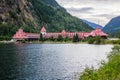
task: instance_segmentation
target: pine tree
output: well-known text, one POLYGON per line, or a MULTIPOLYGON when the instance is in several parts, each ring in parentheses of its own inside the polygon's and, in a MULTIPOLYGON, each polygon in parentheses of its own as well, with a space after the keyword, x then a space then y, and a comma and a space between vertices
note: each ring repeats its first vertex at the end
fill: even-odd
POLYGON ((78 34, 75 34, 73 38, 73 42, 79 42, 79 39, 78 34))
POLYGON ((40 32, 40 41, 44 41, 43 36, 40 32))
POLYGON ((57 39, 57 41, 63 41, 63 39, 61 35, 59 35, 57 39))

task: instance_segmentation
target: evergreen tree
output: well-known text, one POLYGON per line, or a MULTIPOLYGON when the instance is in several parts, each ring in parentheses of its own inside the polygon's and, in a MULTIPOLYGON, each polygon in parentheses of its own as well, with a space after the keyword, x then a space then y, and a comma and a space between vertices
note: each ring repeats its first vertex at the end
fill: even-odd
POLYGON ((44 39, 42 33, 40 33, 40 41, 44 41, 44 39))
POLYGON ((57 41, 63 41, 63 39, 61 35, 59 35, 57 39, 57 41))
POLYGON ((79 38, 77 33, 75 36, 74 34, 73 41, 74 42, 79 42, 79 38))
POLYGON ((65 43, 66 41, 70 41, 70 38, 67 36, 68 37, 64 38, 65 43))
POLYGON ((53 36, 51 36, 49 40, 54 41, 55 40, 53 36))

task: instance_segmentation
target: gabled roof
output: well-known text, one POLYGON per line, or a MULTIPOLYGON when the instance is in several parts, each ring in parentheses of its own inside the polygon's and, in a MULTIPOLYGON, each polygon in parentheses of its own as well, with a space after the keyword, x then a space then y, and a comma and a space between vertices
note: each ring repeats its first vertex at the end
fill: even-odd
POLYGON ((92 37, 97 36, 109 36, 107 34, 103 32, 100 28, 96 28, 96 29, 92 31, 89 35, 90 36, 94 36, 92 37))
POLYGON ((63 33, 63 34, 67 32, 64 30, 63 29, 61 33, 63 33))
POLYGON ((46 31, 45 27, 42 27, 41 32, 46 32, 46 31))
POLYGON ((23 29, 19 29, 16 33, 15 35, 14 33, 13 39, 22 39, 35 38, 39 38, 41 36, 39 34, 35 33, 28 33, 23 31, 23 29))
POLYGON ((17 34, 14 34, 13 38, 16 39, 24 39, 28 38, 27 35, 23 30, 24 29, 20 29, 15 33, 17 34))

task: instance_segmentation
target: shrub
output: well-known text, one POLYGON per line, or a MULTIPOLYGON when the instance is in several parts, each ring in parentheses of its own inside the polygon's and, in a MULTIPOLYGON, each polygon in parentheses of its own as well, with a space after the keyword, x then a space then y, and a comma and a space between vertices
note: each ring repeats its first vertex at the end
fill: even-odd
POLYGON ((71 40, 68 36, 62 40, 66 41, 64 42, 68 41, 72 41, 71 40))
POLYGON ((89 39, 88 37, 88 42, 89 44, 93 44, 94 43, 94 39, 90 37, 89 39))
POLYGON ((51 41, 55 41, 54 37, 52 36, 48 39, 51 41))
POLYGON ((23 41, 22 39, 22 43, 26 43, 26 42, 25 38, 23 41))
POLYGON ((61 35, 59 35, 57 39, 57 41, 63 41, 63 39, 61 35))
POLYGON ((41 33, 40 32, 40 37, 39 41, 45 41, 46 39, 46 37, 45 39, 41 33))
POLYGON ((101 65, 99 69, 90 68, 86 68, 82 73, 79 80, 120 80, 120 46, 116 46, 113 48, 113 52, 112 50, 111 54, 108 55, 108 61, 107 63, 103 62, 105 63, 101 63, 101 65))
POLYGON ((79 42, 79 38, 77 33, 75 36, 74 34, 73 41, 74 42, 79 42))
POLYGON ((12 37, 10 36, 0 36, 0 41, 7 40, 8 41, 12 39, 12 37))

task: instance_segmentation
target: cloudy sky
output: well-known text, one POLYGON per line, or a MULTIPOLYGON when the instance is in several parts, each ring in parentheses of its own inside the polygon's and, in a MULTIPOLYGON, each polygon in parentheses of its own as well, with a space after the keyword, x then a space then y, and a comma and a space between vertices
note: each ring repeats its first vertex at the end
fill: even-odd
POLYGON ((111 18, 115 17, 120 15, 120 0, 56 0, 60 5, 67 9, 67 11, 73 15, 74 16, 78 17, 82 19, 85 19, 92 22, 98 23, 103 26, 109 22, 111 18))

